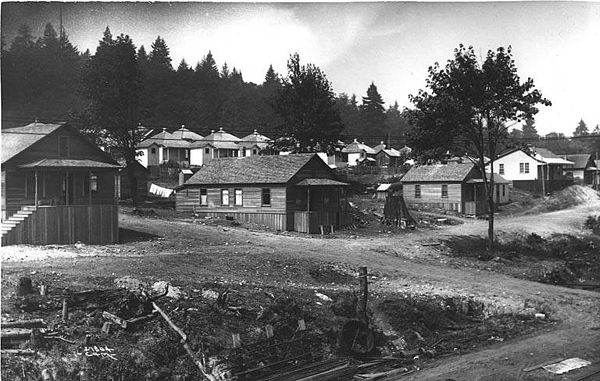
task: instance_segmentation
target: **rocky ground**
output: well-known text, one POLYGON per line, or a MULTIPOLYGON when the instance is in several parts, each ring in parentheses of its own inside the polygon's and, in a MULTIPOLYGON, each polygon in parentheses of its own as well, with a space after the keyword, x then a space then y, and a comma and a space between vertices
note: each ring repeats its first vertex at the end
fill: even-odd
MULTIPOLYGON (((150 313, 149 300, 137 290, 148 290, 150 298, 157 297, 168 283, 170 293, 155 301, 188 336, 189 347, 195 356, 206 356, 206 368, 239 371, 241 362, 259 369, 268 344, 290 355, 289 340, 294 340, 297 360, 281 363, 279 374, 294 365, 350 356, 343 348, 343 326, 359 318, 359 266, 369 267, 369 324, 373 329, 375 350, 367 355, 351 356, 353 366, 384 358, 384 362, 361 368, 355 374, 372 374, 397 369, 396 378, 420 380, 575 380, 600 366, 600 294, 595 291, 599 281, 599 238, 584 226, 588 216, 600 214, 598 195, 581 189, 574 193, 582 198, 565 209, 554 211, 552 200, 539 200, 537 214, 522 213, 508 207, 496 220, 501 249, 489 260, 481 260, 482 236, 486 233, 487 221, 433 213, 417 213, 418 229, 405 231, 379 224, 376 200, 355 200, 360 217, 354 227, 325 237, 268 231, 261 227, 177 215, 159 210, 135 214, 125 209, 120 217, 122 243, 108 246, 58 245, 41 247, 19 246, 2 247, 2 320, 44 318, 48 337, 36 344, 34 356, 2 355, 2 374, 6 379, 39 380, 45 370, 57 380, 147 380, 199 380, 200 372, 182 346, 180 338, 160 315, 122 329, 115 324, 106 332, 104 311, 126 319, 150 313), (559 377, 541 369, 524 372, 524 368, 560 358, 581 357, 593 364, 559 377), (33 294, 17 295, 22 277, 31 278, 33 294), (233 335, 239 335, 243 349, 233 349, 233 335), (63 299, 70 307, 66 322, 62 318, 63 299), (49 290, 44 298, 38 294, 42 284, 49 290), (86 350, 96 347, 100 352, 86 357, 86 350), (267 326, 273 327, 273 338, 267 338, 267 326), (299 319, 305 323, 307 330, 299 330, 299 319)), ((30 348, 32 343, 15 340, 12 349, 30 348)), ((246 378, 266 378, 269 371, 262 369, 246 378)), ((12 343, 3 340, 3 348, 12 343)))

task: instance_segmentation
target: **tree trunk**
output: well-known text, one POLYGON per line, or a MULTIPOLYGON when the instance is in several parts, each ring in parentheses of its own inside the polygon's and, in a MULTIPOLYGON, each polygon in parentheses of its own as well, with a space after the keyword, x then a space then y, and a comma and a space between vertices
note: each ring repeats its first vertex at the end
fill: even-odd
MULTIPOLYGON (((488 226, 488 252, 490 256, 494 253, 495 246, 494 239, 495 239, 494 232, 494 212, 495 208, 494 195, 494 168, 493 164, 494 164, 493 152, 491 152, 490 165, 490 170, 491 170, 489 183, 488 200, 489 211, 488 226)), ((485 171, 485 165, 484 167, 484 173, 485 171)))

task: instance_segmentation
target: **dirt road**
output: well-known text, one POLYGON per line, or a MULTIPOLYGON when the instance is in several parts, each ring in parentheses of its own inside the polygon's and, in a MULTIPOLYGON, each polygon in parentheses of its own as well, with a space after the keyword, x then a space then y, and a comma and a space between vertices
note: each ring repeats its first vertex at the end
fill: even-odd
MULTIPOLYGON (((558 357, 580 357, 598 364, 600 360, 600 293, 571 289, 518 279, 487 270, 485 266, 475 268, 449 262, 436 246, 422 246, 455 235, 482 235, 487 231, 487 221, 467 220, 464 224, 398 234, 381 234, 376 237, 360 237, 360 230, 329 239, 308 237, 293 233, 280 234, 234 227, 212 226, 175 220, 171 221, 122 215, 120 221, 121 227, 135 233, 128 243, 101 247, 67 248, 4 247, 0 249, 3 260, 3 286, 15 280, 21 274, 32 271, 43 272, 83 286, 99 286, 109 284, 113 278, 129 275, 151 280, 166 280, 176 285, 211 280, 258 283, 266 285, 309 288, 314 287, 306 265, 310 263, 335 263, 353 268, 366 265, 375 276, 371 291, 376 292, 452 296, 469 296, 484 303, 490 314, 501 312, 523 312, 527 309, 542 310, 549 318, 561 321, 548 331, 492 345, 485 350, 437 360, 416 374, 401 379, 424 380, 521 380, 572 379, 585 373, 586 369, 570 372, 566 378, 551 377, 549 373, 540 370, 525 374, 521 372, 522 368, 558 357)), ((496 230, 508 236, 518 232, 535 232, 542 235, 558 232, 580 234, 585 217, 600 210, 600 201, 593 200, 574 208, 540 215, 498 218, 496 230)))

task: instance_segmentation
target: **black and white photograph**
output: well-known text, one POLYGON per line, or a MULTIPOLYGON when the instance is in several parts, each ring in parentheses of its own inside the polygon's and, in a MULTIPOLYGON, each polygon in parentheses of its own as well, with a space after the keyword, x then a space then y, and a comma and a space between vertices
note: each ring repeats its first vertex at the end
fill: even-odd
POLYGON ((0 379, 18 381, 347 381, 377 380, 428 381, 600 381, 600 32, 600 1, 170 2, 1 1, 0 6, 1 120, 0 379))

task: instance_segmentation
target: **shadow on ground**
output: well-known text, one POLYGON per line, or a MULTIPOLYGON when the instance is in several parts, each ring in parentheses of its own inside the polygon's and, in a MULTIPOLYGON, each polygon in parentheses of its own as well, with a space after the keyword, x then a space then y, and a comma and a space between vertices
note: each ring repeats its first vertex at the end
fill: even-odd
POLYGON ((146 241, 153 239, 160 238, 160 236, 135 230, 123 228, 119 228, 119 243, 126 243, 146 241))

